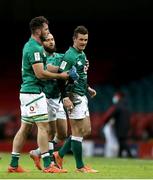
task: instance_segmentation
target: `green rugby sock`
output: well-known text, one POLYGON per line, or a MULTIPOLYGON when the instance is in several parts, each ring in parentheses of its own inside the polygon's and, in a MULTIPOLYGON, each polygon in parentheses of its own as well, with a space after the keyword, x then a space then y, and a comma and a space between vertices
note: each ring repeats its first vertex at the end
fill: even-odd
POLYGON ((43 158, 44 167, 46 168, 50 166, 51 162, 50 154, 47 152, 42 154, 41 153, 42 160, 43 158))
POLYGON ((71 146, 74 157, 75 157, 76 165, 77 168, 81 168, 85 166, 84 165, 82 157, 82 139, 84 139, 80 137, 76 137, 72 136, 71 142, 71 146))
POLYGON ((59 151, 59 154, 61 158, 63 158, 65 154, 71 150, 71 135, 65 142, 64 144, 59 151))
POLYGON ((12 156, 10 166, 14 167, 18 167, 18 162, 20 157, 20 153, 18 153, 12 152, 12 156))

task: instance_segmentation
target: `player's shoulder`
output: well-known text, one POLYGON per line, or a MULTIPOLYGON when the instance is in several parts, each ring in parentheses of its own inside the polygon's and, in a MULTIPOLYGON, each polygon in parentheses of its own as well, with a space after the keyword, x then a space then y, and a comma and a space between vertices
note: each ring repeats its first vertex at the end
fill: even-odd
POLYGON ((24 49, 25 51, 34 52, 42 52, 43 48, 43 46, 38 43, 38 42, 31 38, 30 38, 28 42, 25 44, 24 49))
POLYGON ((53 54, 55 58, 60 58, 64 56, 64 53, 58 53, 56 52, 53 54))
POLYGON ((77 55, 78 55, 74 48, 72 47, 71 47, 65 52, 64 57, 66 59, 76 59, 77 55))

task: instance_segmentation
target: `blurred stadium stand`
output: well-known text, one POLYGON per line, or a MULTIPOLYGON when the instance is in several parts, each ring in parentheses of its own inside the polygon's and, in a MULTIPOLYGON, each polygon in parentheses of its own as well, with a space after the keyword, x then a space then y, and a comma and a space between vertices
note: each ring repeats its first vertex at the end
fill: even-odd
MULTIPOLYGON (((145 158, 152 155, 148 154, 152 151, 145 149, 142 142, 146 144, 146 146, 152 147, 151 140, 153 137, 153 90, 152 92, 153 86, 153 74, 142 78, 138 80, 131 81, 125 85, 121 85, 117 88, 126 94, 127 101, 132 112, 132 115, 130 121, 131 127, 129 133, 129 144, 139 143, 139 151, 138 156, 145 157, 145 158)), ((20 123, 20 115, 19 102, 18 95, 20 86, 20 82, 13 79, 8 78, 8 80, 2 81, 3 85, 1 89, 2 93, 0 103, 0 135, 0 150, 5 150, 11 151, 11 141, 19 127, 20 123)), ((112 104, 111 98, 114 93, 117 90, 115 86, 111 84, 101 84, 93 86, 97 91, 97 96, 91 100, 89 97, 89 107, 91 115, 92 133, 88 140, 93 140, 96 144, 100 144, 102 145, 104 141, 101 135, 101 129, 103 125, 103 115, 105 112, 112 104)), ((35 140, 33 142, 29 141, 28 146, 25 146, 24 151, 27 151, 33 147, 36 147, 36 135, 37 131, 35 127, 29 134, 29 140, 35 140)), ((94 75, 94 80, 96 79, 94 75)))

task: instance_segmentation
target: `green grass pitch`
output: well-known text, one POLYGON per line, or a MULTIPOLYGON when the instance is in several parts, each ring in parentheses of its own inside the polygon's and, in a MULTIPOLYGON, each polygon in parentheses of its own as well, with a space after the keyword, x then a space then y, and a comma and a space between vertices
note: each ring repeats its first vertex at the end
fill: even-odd
POLYGON ((7 173, 7 168, 11 158, 10 154, 6 153, 1 153, 2 158, 0 161, 0 179, 124 179, 143 179, 149 179, 153 178, 153 160, 130 159, 109 158, 97 157, 88 157, 84 158, 85 163, 92 166, 94 168, 100 171, 98 172, 100 173, 91 174, 93 173, 88 174, 82 173, 76 173, 75 170, 75 162, 73 156, 69 155, 65 156, 65 159, 64 168, 68 169, 68 173, 60 174, 55 174, 43 173, 35 168, 32 161, 29 156, 28 154, 21 154, 20 163, 20 165, 26 169, 30 170, 30 172, 28 173, 7 173))

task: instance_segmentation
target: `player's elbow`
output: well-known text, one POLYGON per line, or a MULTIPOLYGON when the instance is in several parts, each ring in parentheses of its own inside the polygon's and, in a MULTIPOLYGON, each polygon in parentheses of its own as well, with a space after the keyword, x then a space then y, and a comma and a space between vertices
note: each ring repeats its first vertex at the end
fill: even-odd
POLYGON ((35 76, 39 79, 44 79, 45 75, 45 72, 44 67, 42 63, 37 63, 33 65, 33 68, 35 76))
POLYGON ((36 72, 35 74, 38 79, 44 79, 44 76, 42 72, 36 72))

